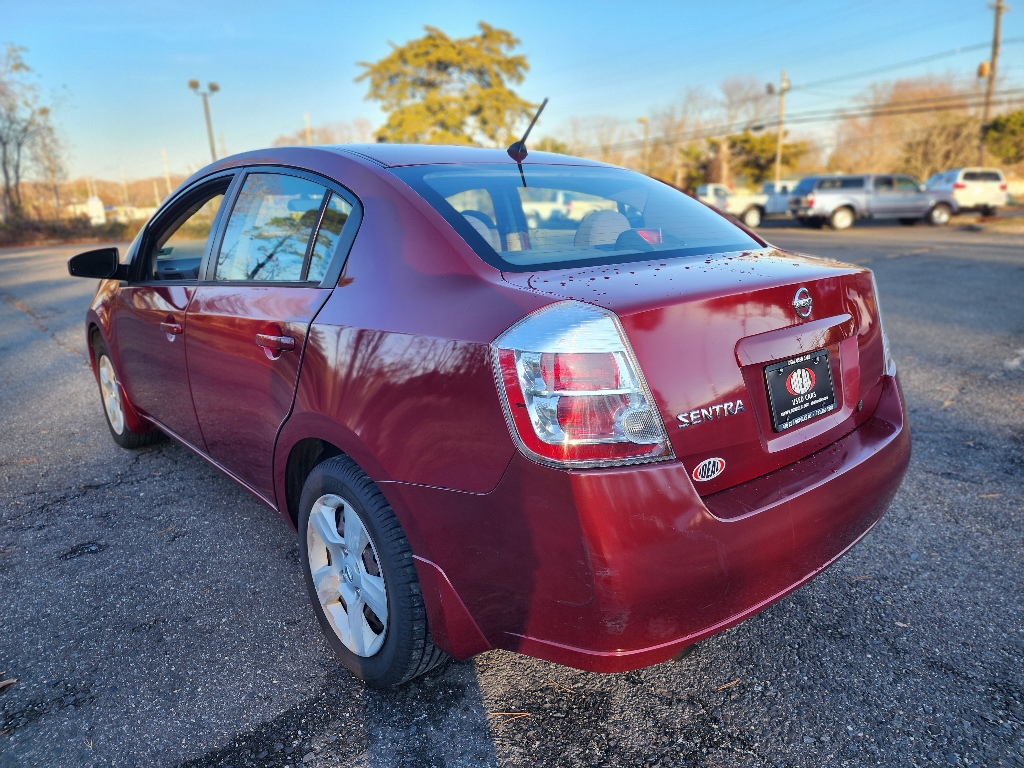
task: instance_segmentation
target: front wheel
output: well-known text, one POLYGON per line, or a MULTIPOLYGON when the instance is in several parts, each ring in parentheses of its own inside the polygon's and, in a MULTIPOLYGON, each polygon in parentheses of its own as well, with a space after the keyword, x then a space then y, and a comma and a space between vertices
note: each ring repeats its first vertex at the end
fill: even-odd
POLYGON ((834 230, 844 230, 852 226, 854 219, 854 215, 852 210, 846 207, 842 207, 835 210, 831 215, 829 221, 830 227, 834 230))
POLYGON ((328 642, 340 661, 359 678, 375 688, 396 686, 426 672, 445 661, 449 657, 433 644, 427 623, 426 613, 408 539, 382 493, 351 459, 340 455, 318 465, 306 480, 300 500, 299 532, 304 578, 315 613, 328 642))
POLYGON ((929 223, 936 226, 941 226, 947 224, 951 217, 951 209, 946 203, 938 203, 929 211, 928 218, 929 223))
POLYGON ((756 207, 751 207, 744 212, 741 218, 742 223, 749 228, 753 229, 759 227, 762 221, 762 213, 760 209, 756 207))

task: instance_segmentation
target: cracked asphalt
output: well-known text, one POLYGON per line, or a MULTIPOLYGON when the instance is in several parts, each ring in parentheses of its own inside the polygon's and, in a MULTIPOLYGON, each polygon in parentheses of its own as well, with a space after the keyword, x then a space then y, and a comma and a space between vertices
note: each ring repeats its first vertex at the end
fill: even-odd
POLYGON ((189 453, 168 441, 134 453, 119 449, 109 437, 87 360, 81 321, 94 285, 67 277, 64 262, 78 247, 0 250, 0 686, 0 729, 0 766, 745 766, 1024 766, 1024 583, 1022 579, 1024 448, 1024 235, 881 225, 837 233, 768 225, 762 232, 779 246, 869 265, 878 276, 888 330, 910 408, 915 451, 910 471, 886 518, 848 556, 807 586, 748 621, 706 642, 684 660, 625 674, 589 674, 498 651, 436 671, 397 692, 367 691, 333 661, 314 621, 300 577, 295 535, 266 509, 189 453))

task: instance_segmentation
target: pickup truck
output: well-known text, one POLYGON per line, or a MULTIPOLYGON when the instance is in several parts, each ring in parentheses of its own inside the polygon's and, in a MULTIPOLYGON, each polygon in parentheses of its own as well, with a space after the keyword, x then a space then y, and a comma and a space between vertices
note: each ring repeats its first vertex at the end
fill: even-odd
POLYGON ((769 196, 765 194, 757 194, 735 193, 724 184, 714 183, 698 185, 695 196, 703 202, 737 218, 746 226, 752 228, 758 227, 761 223, 769 196))
POLYGON ((572 221, 578 222, 591 212, 602 209, 616 210, 614 202, 591 195, 560 190, 556 191, 540 189, 536 190, 531 189, 525 191, 522 207, 529 229, 536 229, 542 225, 549 227, 572 221))
POLYGON ((764 207, 764 215, 768 217, 777 216, 790 216, 789 205, 789 199, 800 180, 792 180, 782 179, 777 184, 773 181, 762 184, 761 193, 767 195, 767 200, 764 207))
POLYGON ((923 219, 934 225, 946 225, 952 215, 959 212, 959 205, 951 193, 941 190, 927 190, 911 176, 888 174, 817 176, 805 178, 795 187, 789 202, 790 213, 804 225, 820 228, 826 222, 835 230, 848 229, 857 218, 894 219, 909 226, 923 219))

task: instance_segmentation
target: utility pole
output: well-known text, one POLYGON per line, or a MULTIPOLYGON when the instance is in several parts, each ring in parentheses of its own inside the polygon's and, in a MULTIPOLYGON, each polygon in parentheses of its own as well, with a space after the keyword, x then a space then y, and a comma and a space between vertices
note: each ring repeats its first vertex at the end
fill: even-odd
MULTIPOLYGON (((785 69, 781 72, 779 84, 777 91, 779 96, 779 110, 777 130, 777 143, 775 161, 774 181, 776 190, 778 189, 781 178, 781 167, 784 132, 783 126, 784 116, 784 107, 785 93, 791 88, 791 84, 786 75, 785 69)), ((769 95, 773 95, 776 91, 774 84, 768 83, 766 90, 769 95)))
POLYGON ((982 165, 984 161, 984 136, 989 119, 990 107, 995 81, 1000 42, 1001 24, 1001 15, 1007 9, 1003 0, 995 0, 995 4, 988 6, 994 9, 995 15, 993 39, 984 106, 978 146, 978 166, 982 165))
POLYGON ((640 156, 640 173, 647 174, 649 164, 647 161, 647 140, 650 136, 650 124, 647 120, 647 118, 637 118, 637 123, 643 123, 643 149, 640 156))
POLYGON ((165 147, 161 149, 161 150, 166 188, 166 193, 169 198, 172 191, 171 180, 167 155, 165 147))
POLYGON ((210 95, 211 96, 220 90, 216 82, 209 82, 206 91, 200 91, 200 84, 198 80, 190 80, 188 84, 190 88, 198 95, 202 97, 209 143, 212 161, 217 161, 216 150, 208 100, 210 95))

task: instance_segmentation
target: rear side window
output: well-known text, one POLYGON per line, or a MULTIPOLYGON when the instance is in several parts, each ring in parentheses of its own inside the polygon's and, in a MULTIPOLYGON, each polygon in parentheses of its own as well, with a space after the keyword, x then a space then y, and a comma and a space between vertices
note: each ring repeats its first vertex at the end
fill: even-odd
POLYGON ((861 177, 838 177, 836 178, 829 178, 821 179, 817 188, 823 190, 864 188, 864 179, 861 177))
POLYGON ((518 271, 648 260, 654 252, 661 258, 754 249, 763 245, 720 215, 668 185, 625 169, 581 166, 523 165, 522 176, 516 164, 494 164, 411 166, 390 169, 412 187, 452 225, 485 261, 503 270, 518 271))
POLYGON ((894 181, 892 177, 888 176, 879 176, 874 179, 873 187, 876 192, 890 192, 894 191, 894 181))
POLYGON ((327 192, 326 188, 302 178, 279 174, 255 173, 248 175, 232 209, 216 264, 215 279, 220 281, 302 281, 309 242, 327 192))
POLYGON ((312 252, 306 280, 316 282, 320 282, 323 278, 331 258, 337 248, 342 231, 353 209, 352 205, 333 192, 325 208, 312 252))

